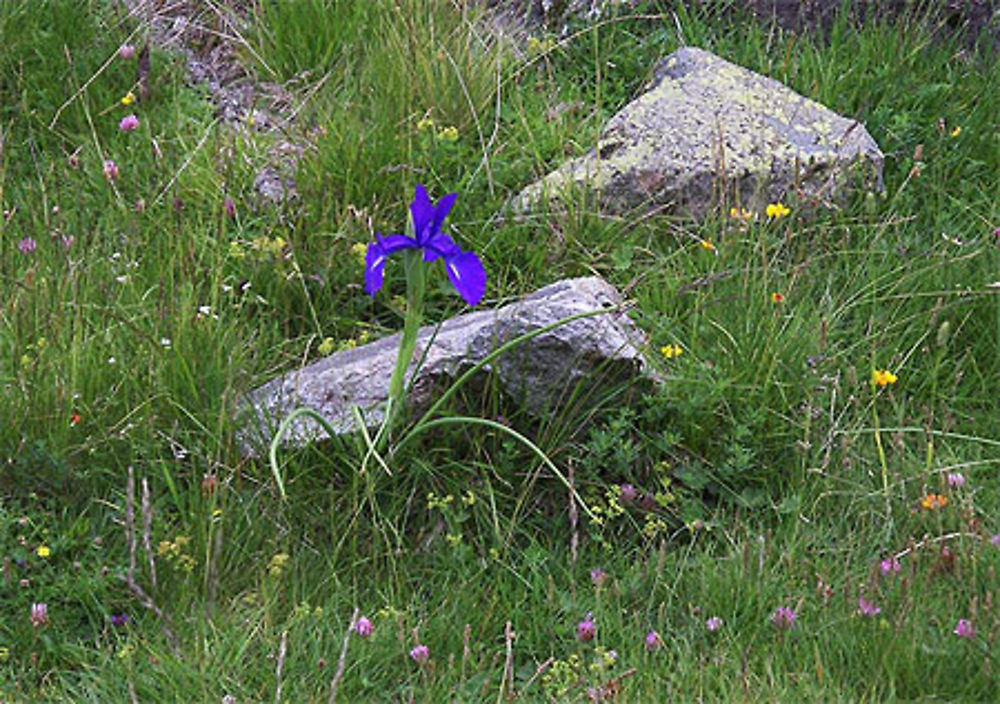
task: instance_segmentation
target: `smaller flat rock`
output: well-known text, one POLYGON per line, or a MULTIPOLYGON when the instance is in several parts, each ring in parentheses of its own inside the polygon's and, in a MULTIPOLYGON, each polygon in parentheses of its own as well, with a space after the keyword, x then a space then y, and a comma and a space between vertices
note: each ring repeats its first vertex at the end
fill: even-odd
MULTIPOLYGON (((558 408, 581 381, 609 385, 652 376, 642 353, 645 337, 620 307, 621 296, 610 284, 597 277, 562 280, 499 309, 476 311, 449 319, 439 326, 421 327, 414 360, 424 357, 421 367, 411 364, 407 380, 413 384, 408 403, 412 411, 424 410, 451 382, 507 341, 580 313, 603 310, 610 312, 572 321, 541 334, 494 359, 485 369, 494 375, 503 392, 538 417, 558 408)), ((357 430, 353 408, 361 409, 367 427, 375 428, 383 421, 390 377, 396 363, 399 333, 358 348, 344 350, 273 380, 247 394, 241 401, 241 444, 250 453, 268 443, 280 421, 298 407, 308 407, 320 412, 338 434, 357 430)), ((293 426, 283 439, 285 445, 300 446, 327 436, 315 422, 307 419, 293 426)))

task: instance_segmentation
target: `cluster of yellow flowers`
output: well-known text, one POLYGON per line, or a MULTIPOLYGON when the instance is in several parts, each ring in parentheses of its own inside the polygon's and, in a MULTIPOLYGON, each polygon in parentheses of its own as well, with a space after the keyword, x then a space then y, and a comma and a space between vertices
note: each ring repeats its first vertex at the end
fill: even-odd
POLYGON ((768 218, 775 219, 779 219, 790 214, 791 210, 780 202, 766 205, 765 213, 768 218))
POLYGON ((875 369, 872 373, 872 383, 874 386, 883 387, 897 383, 898 377, 889 370, 883 370, 875 369))
POLYGON ((167 560, 175 569, 190 573, 196 565, 196 561, 194 557, 187 553, 185 549, 190 542, 190 537, 179 535, 172 541, 162 541, 158 544, 157 551, 158 556, 167 560))
POLYGON ((734 219, 741 220, 745 222, 756 219, 756 213, 753 212, 744 208, 732 207, 729 212, 730 217, 734 219))
POLYGON ((280 577, 290 557, 288 553, 281 552, 274 555, 270 560, 267 567, 268 573, 272 578, 276 578, 280 577))
POLYGON ((456 126, 450 125, 444 126, 439 129, 433 118, 426 116, 417 122, 417 129, 419 133, 430 132, 434 134, 434 138, 438 141, 453 143, 459 139, 459 132, 456 126))
MULTIPOLYGON (((765 209, 765 214, 768 219, 779 219, 788 215, 792 212, 789 208, 779 201, 779 202, 768 204, 765 209)), ((742 207, 732 207, 729 211, 730 218, 744 222, 749 222, 754 220, 758 217, 757 213, 742 207)))

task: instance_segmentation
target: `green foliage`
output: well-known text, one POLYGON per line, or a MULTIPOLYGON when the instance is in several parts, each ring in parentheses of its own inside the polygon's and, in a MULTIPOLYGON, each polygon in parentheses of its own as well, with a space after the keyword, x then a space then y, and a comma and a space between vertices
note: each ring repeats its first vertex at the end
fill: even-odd
MULTIPOLYGON (((993 576, 999 565, 996 391, 1000 383, 1000 300, 997 296, 1000 150, 997 55, 967 50, 915 19, 853 28, 842 18, 825 37, 781 32, 705 2, 664 10, 663 2, 530 38, 492 40, 467 2, 256 2, 239 56, 261 78, 286 83, 301 121, 282 137, 218 125, 203 90, 186 86, 181 57, 153 48, 151 95, 134 106, 140 129, 121 133, 122 96, 136 87, 136 63, 116 56, 122 42, 141 43, 148 29, 113 3, 11 0, 0 3, 0 561, 0 698, 18 701, 259 700, 313 701, 326 699, 355 607, 375 623, 371 638, 351 636, 338 693, 342 700, 478 700, 518 694, 525 700, 578 701, 619 689, 624 700, 997 700, 993 576), (375 303, 362 293, 359 251, 375 232, 402 232, 414 182, 426 183, 433 197, 459 191, 450 233, 487 263, 490 304, 566 276, 599 273, 627 292, 662 384, 653 392, 620 387, 599 398, 588 383, 566 391, 565 405, 540 419, 513 407, 489 379, 469 385, 443 410, 493 420, 531 440, 577 492, 577 499, 539 456, 493 425, 436 425, 386 460, 391 475, 351 436, 282 456, 283 501, 264 462, 244 455, 232 415, 241 393, 280 372, 400 328, 402 275, 392 264, 375 303), (603 121, 640 91, 656 59, 683 44, 704 46, 863 121, 886 151, 885 189, 808 220, 791 200, 788 218, 691 222, 643 213, 604 219, 581 197, 566 210, 513 221, 495 217, 509 197, 557 163, 590 149, 603 121), (273 140, 309 137, 297 171, 299 200, 277 208, 262 207, 251 185, 273 140), (796 627, 780 633, 769 620, 779 605, 796 610, 796 627), (590 614, 598 629, 593 642, 577 641, 574 627, 590 614), (163 616, 124 582, 134 553, 136 580, 163 616), (883 389, 871 384, 872 369, 892 370, 899 380, 883 389), (430 646, 431 662, 419 667, 407 654, 417 642, 430 646), (138 478, 131 515, 124 489, 129 466, 138 478), (31 605, 46 602, 49 623, 32 625, 31 605), (873 618, 857 614, 861 596, 883 609, 873 618), (959 618, 975 623, 975 638, 954 635, 959 618), (119 164, 117 181, 101 173, 105 158, 119 164), (878 564, 893 555, 901 568, 883 575, 878 564), (652 629, 663 639, 653 652, 643 642, 652 629), (123 528, 135 524, 135 553, 123 528)), ((433 323, 460 309, 447 284, 430 281, 427 317, 433 323)))

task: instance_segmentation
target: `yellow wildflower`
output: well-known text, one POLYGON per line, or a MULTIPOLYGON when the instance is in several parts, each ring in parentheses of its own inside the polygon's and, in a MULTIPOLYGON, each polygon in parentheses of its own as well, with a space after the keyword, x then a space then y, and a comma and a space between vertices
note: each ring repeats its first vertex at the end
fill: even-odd
POLYGON ((438 132, 437 137, 438 140, 452 143, 457 141, 459 137, 459 133, 456 127, 452 126, 447 126, 438 132))
POLYGON ((898 377, 889 370, 881 370, 875 369, 872 373, 872 384, 879 387, 883 387, 897 383, 898 377))
POLYGON ((355 243, 351 248, 351 252, 360 263, 365 265, 368 246, 363 243, 355 243))
POLYGON ((417 130, 421 132, 433 130, 435 126, 434 120, 429 117, 425 117, 418 121, 417 126, 417 130))
POLYGON ((331 337, 326 337, 321 343, 318 347, 319 353, 323 356, 328 356, 334 351, 335 347, 335 340, 331 337))
POLYGON ((770 297, 772 303, 779 304, 784 303, 785 298, 783 294, 779 292, 771 292, 770 297))
POLYGON ((962 132, 962 127, 957 125, 950 131, 950 138, 957 138, 962 132))
POLYGON ((127 107, 134 103, 136 99, 136 97, 133 92, 129 91, 120 100, 121 105, 127 107))
POLYGON ((274 578, 280 577, 286 564, 290 558, 289 554, 281 552, 274 555, 270 560, 267 568, 270 576, 274 578))
POLYGON ((667 359, 679 357, 685 351, 679 345, 673 344, 664 345, 660 350, 662 355, 667 359))
POLYGON ((46 558, 50 556, 51 552, 50 548, 45 545, 39 545, 36 550, 37 555, 42 558, 46 558))
POLYGON ((544 39, 539 39, 533 36, 529 36, 527 42, 527 49, 529 54, 534 56, 552 51, 556 46, 556 42, 552 37, 547 37, 544 39))
POLYGON ((766 205, 765 213, 768 218, 777 219, 788 215, 792 211, 780 202, 766 205))
POLYGON ((702 239, 698 242, 702 248, 708 251, 715 251, 716 249, 715 245, 709 240, 702 239))
POLYGON ((732 207, 729 212, 729 216, 734 219, 745 221, 749 221, 755 219, 755 213, 745 208, 732 207))

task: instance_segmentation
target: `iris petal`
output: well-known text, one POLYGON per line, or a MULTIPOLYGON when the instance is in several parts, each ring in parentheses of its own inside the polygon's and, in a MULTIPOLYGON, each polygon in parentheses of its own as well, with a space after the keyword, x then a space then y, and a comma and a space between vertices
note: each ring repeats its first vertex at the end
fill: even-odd
POLYGON ((391 235, 384 238, 377 234, 376 241, 370 244, 366 253, 365 270, 365 291, 374 298, 375 294, 382 287, 385 262, 389 255, 403 249, 414 249, 419 247, 414 239, 401 235, 391 235))
POLYGON ((440 257, 446 258, 462 253, 459 247, 450 236, 443 233, 438 233, 428 241, 423 244, 424 252, 424 260, 430 262, 435 260, 440 257))
POLYGON ((471 252, 462 252, 445 258, 445 267, 450 280, 464 300, 471 306, 477 305, 484 295, 486 283, 486 274, 483 266, 477 255, 471 252))
POLYGON ((440 233, 441 226, 452 208, 457 198, 457 193, 448 194, 442 197, 435 206, 431 201, 425 187, 421 184, 416 184, 414 199, 410 205, 415 237, 420 246, 425 246, 431 240, 440 233))
POLYGON ((452 208, 457 198, 457 193, 450 193, 440 198, 434 209, 433 220, 431 224, 431 229, 426 238, 430 240, 439 233, 444 220, 447 216, 452 208))
POLYGON ((429 197, 425 188, 422 184, 416 184, 414 199, 411 203, 410 208, 414 231, 414 235, 418 243, 422 243, 426 239, 425 232, 430 224, 435 220, 435 209, 429 197))

